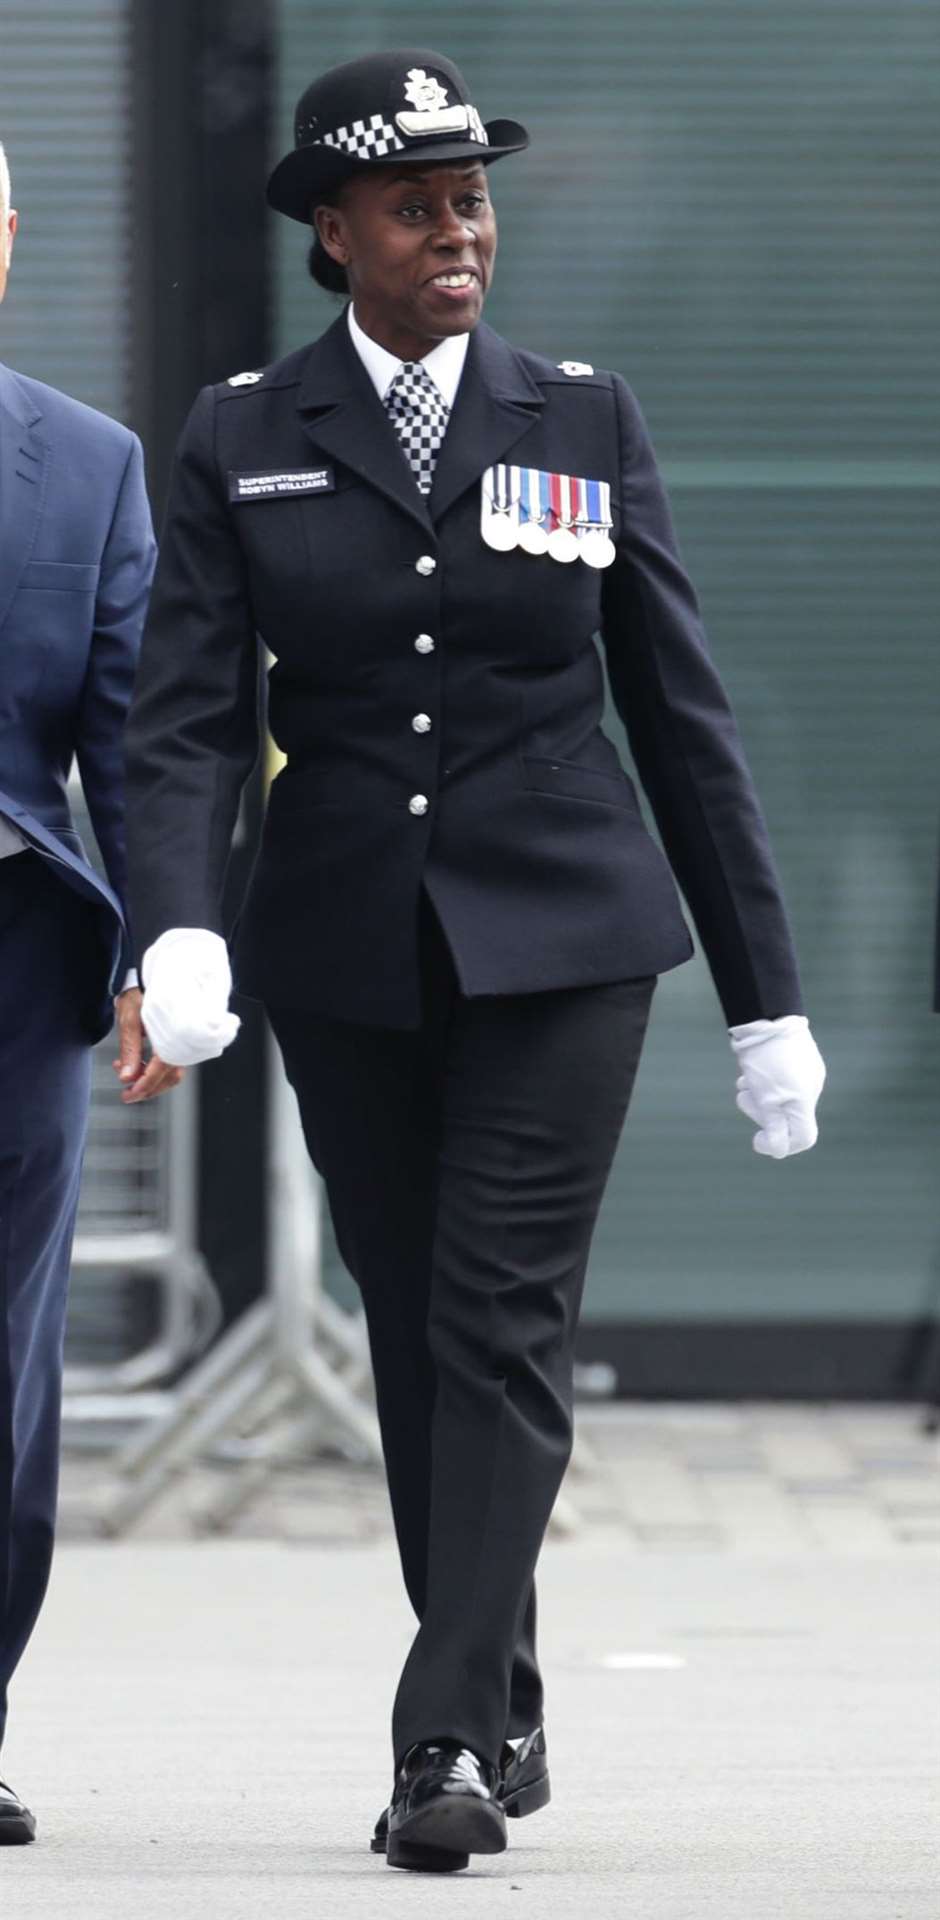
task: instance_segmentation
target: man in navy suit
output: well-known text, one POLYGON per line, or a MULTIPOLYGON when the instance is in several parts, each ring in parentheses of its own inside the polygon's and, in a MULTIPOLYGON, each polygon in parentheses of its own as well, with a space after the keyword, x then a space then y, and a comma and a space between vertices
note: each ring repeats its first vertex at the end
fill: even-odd
MULTIPOLYGON (((121 1043, 118 1071, 124 1084, 140 1073, 140 1003, 123 914, 124 852, 122 736, 155 556, 140 444, 126 427, 0 364, 0 1745, 5 1727, 8 1683, 38 1616, 50 1569, 56 1500, 63 1335, 68 1272, 89 1100, 92 1048, 111 1028, 116 997, 121 1043), (66 783, 74 756, 109 881, 97 877, 71 822, 66 783)), ((0 1845, 33 1839, 36 1820, 11 1789, 0 1783, 0 1845)), ((9 171, 0 146, 0 301, 5 292, 17 217, 10 207, 9 171)))

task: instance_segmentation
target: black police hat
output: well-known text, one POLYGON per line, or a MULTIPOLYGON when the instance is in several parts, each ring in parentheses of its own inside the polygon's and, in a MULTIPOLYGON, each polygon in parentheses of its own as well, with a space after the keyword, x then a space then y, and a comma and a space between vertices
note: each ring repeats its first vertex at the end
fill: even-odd
POLYGON ((443 55, 426 49, 406 48, 370 55, 331 69, 308 87, 298 103, 295 118, 295 149, 278 164, 267 183, 267 199, 273 208, 308 225, 312 199, 335 188, 362 165, 391 165, 420 160, 477 160, 484 164, 529 145, 527 130, 514 120, 495 120, 484 125, 455 64, 443 55))

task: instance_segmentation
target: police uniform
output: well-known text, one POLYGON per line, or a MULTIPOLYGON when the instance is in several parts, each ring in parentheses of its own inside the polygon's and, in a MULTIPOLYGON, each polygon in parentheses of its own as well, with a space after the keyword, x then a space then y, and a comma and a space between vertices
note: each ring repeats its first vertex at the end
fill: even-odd
POLYGON ((618 374, 566 370, 509 344, 483 323, 475 331, 427 502, 420 495, 341 315, 322 337, 244 384, 223 383, 200 394, 181 438, 129 734, 129 774, 136 868, 135 935, 141 951, 169 925, 221 927, 221 881, 241 787, 257 755, 256 632, 277 658, 269 680, 269 726, 288 763, 272 785, 260 852, 234 941, 236 984, 243 993, 371 1024, 407 1028, 420 1021, 416 900, 423 881, 446 927, 465 995, 522 993, 666 971, 692 952, 670 866, 695 917, 729 1024, 801 1010, 792 946, 760 810, 676 545, 666 501, 638 405, 618 374), (616 564, 604 570, 488 548, 481 538, 481 476, 510 457, 521 468, 597 476, 610 484, 616 564), (669 858, 648 835, 633 786, 601 726, 604 692, 599 632, 613 695, 669 858))
POLYGON ((483 323, 474 329, 428 495, 422 495, 342 314, 311 347, 200 393, 181 439, 128 741, 132 914, 139 951, 173 926, 221 930, 221 885, 241 787, 257 753, 256 634, 272 652, 268 722, 287 763, 273 784, 255 868, 232 941, 236 987, 266 1003, 296 1090, 311 1156, 324 1175, 340 1245, 365 1302, 392 1503, 406 1583, 420 1623, 398 1690, 392 1724, 396 1765, 414 1743, 449 1734, 491 1762, 542 1718, 535 1644, 534 1564, 570 1450, 572 1349, 590 1238, 629 1098, 656 976, 692 952, 673 875, 686 893, 729 1024, 801 1011, 796 961, 760 809, 681 559, 644 421, 623 378, 577 361, 556 363, 510 344, 483 323), (587 499, 601 500, 592 560, 527 549, 518 536, 544 481, 549 501, 587 499), (603 658, 667 855, 648 833, 634 787, 603 728, 603 658))

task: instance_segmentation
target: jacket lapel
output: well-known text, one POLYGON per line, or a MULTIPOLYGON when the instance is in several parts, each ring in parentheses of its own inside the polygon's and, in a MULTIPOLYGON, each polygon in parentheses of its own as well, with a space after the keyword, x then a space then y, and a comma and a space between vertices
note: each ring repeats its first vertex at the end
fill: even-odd
POLYGON ((345 311, 309 351, 297 403, 303 426, 318 447, 333 456, 382 492, 428 532, 466 488, 472 485, 526 433, 544 402, 541 392, 512 348, 484 324, 470 336, 466 361, 428 498, 422 496, 389 419, 350 338, 345 311))
POLYGON ((432 519, 437 523, 456 499, 507 453, 532 425, 543 404, 543 395, 512 348, 487 326, 481 324, 471 334, 464 368, 436 468, 429 498, 432 519))
POLYGON ((387 496, 427 532, 432 530, 426 499, 421 494, 398 439, 373 384, 351 341, 345 311, 312 347, 305 366, 298 404, 303 426, 319 448, 325 450, 387 496))
POLYGON ((5 621, 38 531, 46 483, 49 449, 34 430, 42 415, 10 370, 0 364, 0 631, 5 621))

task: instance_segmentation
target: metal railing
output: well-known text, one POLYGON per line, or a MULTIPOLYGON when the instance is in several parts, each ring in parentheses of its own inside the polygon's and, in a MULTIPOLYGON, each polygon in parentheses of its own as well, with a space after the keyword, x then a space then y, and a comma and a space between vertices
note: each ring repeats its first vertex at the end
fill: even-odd
POLYGON ((196 1243, 197 1165, 195 1082, 190 1077, 167 1099, 128 1108, 121 1104, 111 1064, 115 1042, 112 1035, 95 1051, 91 1110, 78 1221, 73 1251, 65 1386, 67 1418, 81 1414, 72 1397, 79 1394, 128 1393, 169 1380, 208 1343, 219 1323, 221 1312, 216 1292, 196 1243), (120 1351, 136 1328, 149 1322, 141 1345, 120 1351))
POLYGON ((225 1485, 202 1511, 199 1524, 206 1530, 224 1530, 285 1459, 309 1457, 325 1430, 356 1460, 381 1465, 381 1445, 372 1401, 371 1372, 363 1315, 343 1313, 323 1292, 321 1282, 321 1211, 319 1186, 308 1161, 296 1108, 273 1038, 268 1035, 269 1115, 268 1167, 271 1190, 267 1291, 173 1390, 145 1426, 111 1457, 112 1483, 97 1515, 101 1529, 112 1534, 124 1533, 178 1479, 203 1457, 221 1452, 231 1467, 225 1485))
MULTIPOLYGON (((73 1252, 66 1354, 64 1418, 70 1422, 107 1418, 110 1400, 117 1395, 126 1411, 126 1397, 170 1380, 209 1343, 221 1320, 220 1302, 197 1243, 197 1094, 192 1075, 168 1098, 128 1107, 121 1102, 112 1063, 117 1047, 113 1031, 95 1049, 92 1066, 92 1093, 80 1205, 73 1252)), ((71 793, 75 822, 89 851, 94 842, 79 788, 71 793)))

